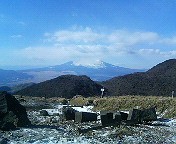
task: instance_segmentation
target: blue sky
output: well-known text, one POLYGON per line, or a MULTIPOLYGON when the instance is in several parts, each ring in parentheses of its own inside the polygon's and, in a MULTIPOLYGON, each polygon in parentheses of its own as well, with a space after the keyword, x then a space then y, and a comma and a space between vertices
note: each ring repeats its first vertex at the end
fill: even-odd
POLYGON ((133 0, 135 1, 127 0, 54 0, 0 0, 0 7, 0 68, 19 68, 23 69, 27 67, 38 67, 61 64, 70 61, 86 65, 101 60, 115 65, 133 68, 150 68, 159 63, 167 59, 176 58, 176 0, 133 0))

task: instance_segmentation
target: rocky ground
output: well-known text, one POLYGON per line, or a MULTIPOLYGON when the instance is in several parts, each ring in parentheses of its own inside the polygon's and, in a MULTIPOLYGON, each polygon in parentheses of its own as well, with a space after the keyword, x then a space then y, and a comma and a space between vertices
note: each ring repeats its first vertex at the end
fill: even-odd
POLYGON ((142 125, 144 124, 133 126, 128 126, 122 125, 119 127, 105 127, 100 129, 87 131, 87 132, 80 133, 78 129, 85 129, 101 125, 99 121, 79 124, 72 121, 62 121, 61 116, 55 113, 51 116, 41 116, 40 111, 43 108, 58 108, 59 103, 55 100, 51 103, 47 102, 43 99, 38 100, 34 99, 29 99, 19 98, 22 104, 27 107, 27 111, 29 119, 32 123, 32 126, 18 129, 13 131, 5 131, 7 132, 1 131, 0 134, 0 143, 19 144, 30 143, 41 144, 50 143, 48 144, 63 143, 81 143, 90 144, 99 143, 97 144, 105 143, 109 144, 113 143, 118 144, 137 144, 144 143, 149 144, 147 143, 154 144, 176 144, 176 119, 159 119, 151 124, 149 125, 142 125))

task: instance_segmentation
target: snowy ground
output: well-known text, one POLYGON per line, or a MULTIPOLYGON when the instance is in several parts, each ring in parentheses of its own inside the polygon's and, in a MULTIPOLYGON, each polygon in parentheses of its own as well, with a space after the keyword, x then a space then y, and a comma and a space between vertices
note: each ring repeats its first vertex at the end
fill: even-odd
MULTIPOLYGON (((148 143, 153 144, 176 144, 176 119, 160 119, 152 123, 152 125, 125 126, 115 127, 107 127, 97 130, 93 130, 83 134, 79 134, 77 130, 78 127, 82 128, 91 127, 99 124, 99 122, 95 122, 79 124, 72 121, 65 122, 61 121, 59 116, 40 116, 39 110, 37 111, 28 111, 28 115, 34 126, 27 128, 21 128, 17 130, 13 131, 5 132, 0 132, 0 141, 6 141, 10 144, 29 144, 31 143, 38 144, 93 144, 97 143, 98 144, 142 144, 148 143)), ((76 110, 83 111, 89 111, 90 113, 92 107, 85 107, 81 108, 79 107, 75 107, 76 110)), ((61 112, 57 109, 46 109, 51 115, 54 113, 61 112)), ((60 109, 63 106, 59 106, 60 109)))

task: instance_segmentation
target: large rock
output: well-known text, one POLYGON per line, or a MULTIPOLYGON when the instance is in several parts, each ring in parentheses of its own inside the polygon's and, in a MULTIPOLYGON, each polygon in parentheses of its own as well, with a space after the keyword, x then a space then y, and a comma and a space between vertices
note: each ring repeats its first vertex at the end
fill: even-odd
POLYGON ((21 127, 25 126, 30 125, 30 122, 27 116, 26 110, 24 106, 21 105, 15 97, 11 95, 6 92, 0 92, 0 129, 4 130, 8 130, 13 129, 16 127, 21 127))
POLYGON ((0 116, 4 113, 8 112, 7 111, 7 102, 5 96, 6 95, 1 95, 0 98, 0 116))
POLYGON ((0 124, 0 129, 5 131, 9 130, 14 129, 17 127, 17 123, 18 119, 15 114, 11 111, 10 111, 5 114, 4 115, 1 119, 0 124))

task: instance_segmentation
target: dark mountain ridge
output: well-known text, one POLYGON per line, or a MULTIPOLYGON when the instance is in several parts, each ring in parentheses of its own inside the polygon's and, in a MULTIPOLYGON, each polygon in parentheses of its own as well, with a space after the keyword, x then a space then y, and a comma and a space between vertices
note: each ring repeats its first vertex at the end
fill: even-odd
POLYGON ((130 74, 124 76, 116 77, 112 79, 102 82, 102 86, 103 85, 108 89, 109 93, 109 95, 118 95, 116 96, 123 95, 144 95, 163 96, 171 96, 172 91, 175 91, 176 93, 176 59, 170 59, 155 66, 146 72, 145 72, 130 74))
POLYGON ((157 75, 167 75, 165 76, 169 75, 171 76, 171 75, 175 76, 176 74, 175 72, 176 68, 176 59, 169 59, 171 60, 167 60, 161 63, 160 63, 147 71, 148 74, 157 75))
POLYGON ((103 82, 99 82, 99 84, 96 83, 86 76, 66 75, 60 76, 57 78, 50 80, 28 87, 20 91, 16 94, 34 96, 59 97, 63 97, 70 98, 76 95, 91 96, 97 95, 101 95, 101 93, 100 89, 101 89, 103 85, 106 89, 106 91, 107 95, 112 96, 128 95, 161 96, 171 96, 172 91, 176 91, 176 59, 170 59, 155 66, 146 72, 139 72, 123 76, 115 77, 109 80, 103 82))
POLYGON ((90 96, 94 96, 102 94, 101 93, 100 89, 101 91, 102 86, 91 80, 89 77, 85 76, 67 75, 63 75, 48 81, 42 82, 38 84, 35 84, 31 86, 17 92, 16 94, 21 95, 31 96, 40 97, 60 97, 71 98, 76 95, 81 95, 86 97, 90 96))

